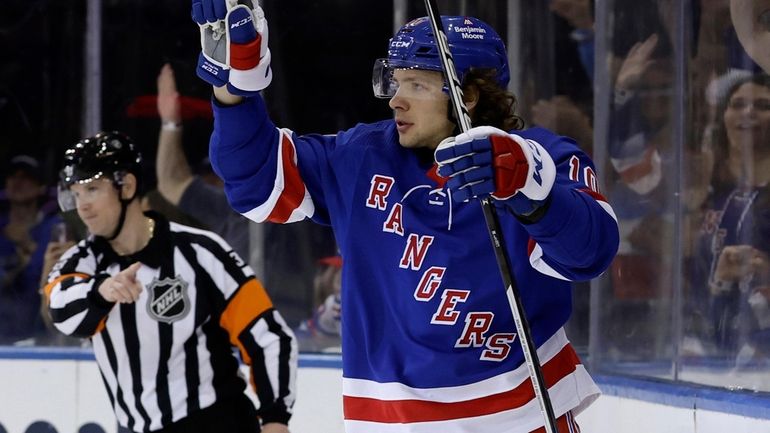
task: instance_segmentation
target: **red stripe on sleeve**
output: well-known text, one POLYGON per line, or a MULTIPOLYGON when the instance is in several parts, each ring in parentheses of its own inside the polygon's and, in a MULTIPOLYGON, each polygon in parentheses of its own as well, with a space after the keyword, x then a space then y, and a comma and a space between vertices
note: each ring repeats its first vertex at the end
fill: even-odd
POLYGON ((601 194, 590 189, 586 188, 582 189, 578 189, 580 191, 587 194, 592 197, 596 200, 599 201, 608 202, 608 200, 601 194))
POLYGON ((295 149, 292 141, 287 135, 283 135, 282 142, 282 162, 283 172, 276 175, 283 175, 284 187, 282 192, 267 220, 276 223, 285 223, 289 218, 294 210, 300 206, 304 198, 305 192, 305 186, 300 176, 298 168, 294 161, 295 149))

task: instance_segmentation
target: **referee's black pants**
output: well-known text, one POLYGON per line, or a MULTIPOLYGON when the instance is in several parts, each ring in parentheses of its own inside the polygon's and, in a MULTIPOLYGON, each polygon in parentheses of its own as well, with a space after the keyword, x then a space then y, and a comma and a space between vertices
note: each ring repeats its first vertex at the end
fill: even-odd
POLYGON ((254 405, 246 395, 216 402, 210 406, 194 413, 164 428, 152 433, 259 433, 261 429, 254 405))

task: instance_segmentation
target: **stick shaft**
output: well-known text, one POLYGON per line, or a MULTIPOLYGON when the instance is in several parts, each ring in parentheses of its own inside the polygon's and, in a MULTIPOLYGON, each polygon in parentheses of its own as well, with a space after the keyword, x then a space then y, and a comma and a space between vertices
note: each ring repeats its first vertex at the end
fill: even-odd
MULTIPOLYGON (((545 428, 547 433, 558 433, 557 424, 549 394, 543 378, 542 369, 531 334, 529 323, 525 315, 519 290, 510 267, 497 212, 489 197, 481 200, 481 204, 489 234, 493 245, 498 266, 504 283, 507 289, 507 296, 512 315, 514 320, 532 385, 545 420, 545 428)), ((468 131, 471 127, 470 116, 464 102, 462 87, 457 75, 455 66, 448 46, 446 34, 441 23, 436 0, 424 0, 440 55, 443 69, 447 80, 451 103, 462 132, 468 131)))

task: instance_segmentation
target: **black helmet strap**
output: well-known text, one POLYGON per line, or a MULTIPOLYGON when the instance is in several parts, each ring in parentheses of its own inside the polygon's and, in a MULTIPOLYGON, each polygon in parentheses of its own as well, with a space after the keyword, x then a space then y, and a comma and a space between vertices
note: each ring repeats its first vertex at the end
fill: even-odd
POLYGON ((121 211, 116 229, 110 237, 106 238, 106 240, 110 241, 115 239, 121 232, 124 225, 127 212, 128 205, 137 197, 138 191, 138 185, 134 192, 133 196, 127 199, 122 199, 122 181, 118 181, 117 179, 113 179, 113 186, 117 189, 118 193, 118 197, 121 204, 121 211))
POLYGON ((124 225, 127 211, 128 204, 130 203, 130 200, 125 200, 121 199, 121 211, 117 227, 113 233, 110 237, 106 238, 109 241, 114 240, 121 232, 124 225))

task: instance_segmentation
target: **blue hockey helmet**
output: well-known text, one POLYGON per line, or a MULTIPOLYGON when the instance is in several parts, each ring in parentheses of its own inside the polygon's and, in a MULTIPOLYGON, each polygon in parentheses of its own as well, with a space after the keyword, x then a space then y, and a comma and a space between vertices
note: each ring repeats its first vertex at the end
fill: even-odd
MULTIPOLYGON (((441 16, 442 24, 446 32, 448 45, 453 58, 458 78, 462 82, 466 73, 472 68, 493 69, 497 72, 497 82, 503 88, 507 87, 510 77, 507 55, 503 41, 491 26, 476 18, 457 16, 441 16)), ((397 90, 392 81, 393 69, 418 69, 442 71, 441 59, 428 16, 422 17, 405 24, 389 42, 388 57, 379 59, 375 62, 372 81, 375 97, 391 98, 397 90)))

